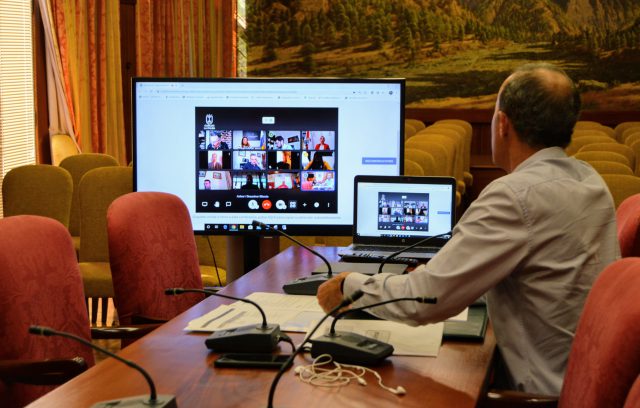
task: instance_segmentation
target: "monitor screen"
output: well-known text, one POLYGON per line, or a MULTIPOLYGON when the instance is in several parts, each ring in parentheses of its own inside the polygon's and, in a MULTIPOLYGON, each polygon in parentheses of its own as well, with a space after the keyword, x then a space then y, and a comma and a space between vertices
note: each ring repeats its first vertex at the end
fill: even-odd
POLYGON ((195 79, 135 78, 132 84, 133 115, 134 189, 138 191, 161 191, 178 195, 187 204, 195 233, 233 235, 264 233, 253 229, 251 222, 256 220, 295 235, 351 235, 353 220, 353 180, 356 175, 400 175, 403 168, 404 79, 338 79, 332 78, 296 79, 270 78, 195 79))

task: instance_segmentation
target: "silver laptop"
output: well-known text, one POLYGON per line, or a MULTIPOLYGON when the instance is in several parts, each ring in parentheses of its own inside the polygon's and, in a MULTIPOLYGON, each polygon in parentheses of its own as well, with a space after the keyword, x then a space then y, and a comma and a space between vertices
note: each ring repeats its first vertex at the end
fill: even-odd
POLYGON ((456 183, 454 178, 448 177, 392 176, 356 176, 354 182, 354 212, 353 243, 348 247, 340 251, 338 255, 368 255, 376 257, 380 256, 384 257, 428 237, 435 237, 423 244, 398 255, 400 257, 416 258, 420 260, 429 260, 451 237, 450 233, 455 223, 455 199, 456 183))

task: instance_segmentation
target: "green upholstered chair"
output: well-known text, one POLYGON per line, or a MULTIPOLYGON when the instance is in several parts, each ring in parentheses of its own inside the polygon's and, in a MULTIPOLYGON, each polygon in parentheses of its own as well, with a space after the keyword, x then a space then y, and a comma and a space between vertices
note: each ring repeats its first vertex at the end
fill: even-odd
POLYGON ((634 175, 632 169, 626 165, 621 163, 609 161, 590 161, 589 163, 598 173, 603 174, 619 174, 634 175))
POLYGON ((415 162, 420 165, 423 171, 425 176, 432 176, 437 175, 437 166, 434 157, 429 153, 423 150, 415 148, 407 147, 405 150, 405 160, 410 160, 415 162))
POLYGON ((73 185, 71 175, 64 169, 50 165, 26 165, 12 169, 5 175, 2 185, 2 192, 3 212, 4 216, 23 215, 39 215, 55 219, 67 227, 70 221, 70 210, 72 201, 73 185))
POLYGON ((74 241, 74 246, 79 253, 80 243, 80 220, 79 187, 80 180, 88 171, 99 167, 118 166, 117 160, 113 157, 106 154, 90 153, 84 153, 82 154, 72 155, 64 159, 60 163, 60 167, 64 168, 70 173, 73 180, 73 196, 71 206, 71 211, 69 223, 69 229, 74 241))
POLYGON ((624 200, 633 195, 640 193, 640 177, 627 175, 611 174, 602 174, 601 176, 609 188, 615 203, 617 209, 624 200))
POLYGON ((210 236, 196 235, 195 239, 198 255, 202 282, 205 287, 213 287, 224 286, 227 284, 226 261, 226 237, 220 236, 210 236))
POLYGON ((111 166, 113 167, 102 167, 90 170, 81 178, 79 185, 79 198, 81 211, 79 264, 84 285, 85 297, 92 300, 92 322, 96 324, 97 306, 97 298, 102 300, 102 324, 106 324, 108 298, 113 298, 114 293, 109 261, 109 253, 106 217, 108 207, 116 198, 133 191, 133 172, 131 167, 111 166))
POLYGON ((412 160, 407 158, 404 162, 404 166, 403 173, 405 175, 419 176, 423 176, 425 175, 424 171, 420 165, 416 162, 412 160))
POLYGON ((613 152, 621 154, 626 157, 629 161, 630 166, 633 170, 636 166, 636 160, 634 151, 629 146, 619 143, 614 142, 610 143, 595 143, 584 146, 578 152, 597 151, 606 151, 613 152))
POLYGON ((55 134, 50 136, 50 142, 51 160, 53 165, 56 166, 60 165, 61 161, 70 156, 80 154, 78 146, 71 136, 66 134, 55 134))

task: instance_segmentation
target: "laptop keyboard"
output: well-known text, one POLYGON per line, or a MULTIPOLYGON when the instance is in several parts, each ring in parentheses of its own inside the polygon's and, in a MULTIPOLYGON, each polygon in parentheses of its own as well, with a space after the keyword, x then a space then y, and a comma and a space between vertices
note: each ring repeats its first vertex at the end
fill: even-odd
MULTIPOLYGON (((401 247, 395 246, 385 246, 363 245, 353 245, 351 250, 358 251, 370 251, 391 252, 395 252, 402 248, 401 247)), ((418 253, 424 253, 429 254, 438 252, 439 247, 414 247, 407 251, 418 253)))

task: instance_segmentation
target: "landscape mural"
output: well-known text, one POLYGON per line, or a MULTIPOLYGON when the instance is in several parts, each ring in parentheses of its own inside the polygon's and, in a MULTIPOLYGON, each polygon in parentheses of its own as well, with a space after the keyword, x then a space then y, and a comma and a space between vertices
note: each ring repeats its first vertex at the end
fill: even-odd
POLYGON ((526 62, 547 61, 563 67, 581 88, 585 110, 625 110, 640 111, 640 0, 294 0, 286 1, 246 0, 247 29, 244 33, 248 50, 247 71, 249 76, 403 77, 408 79, 406 100, 409 107, 468 109, 473 108, 492 108, 499 85, 514 68, 526 62))

